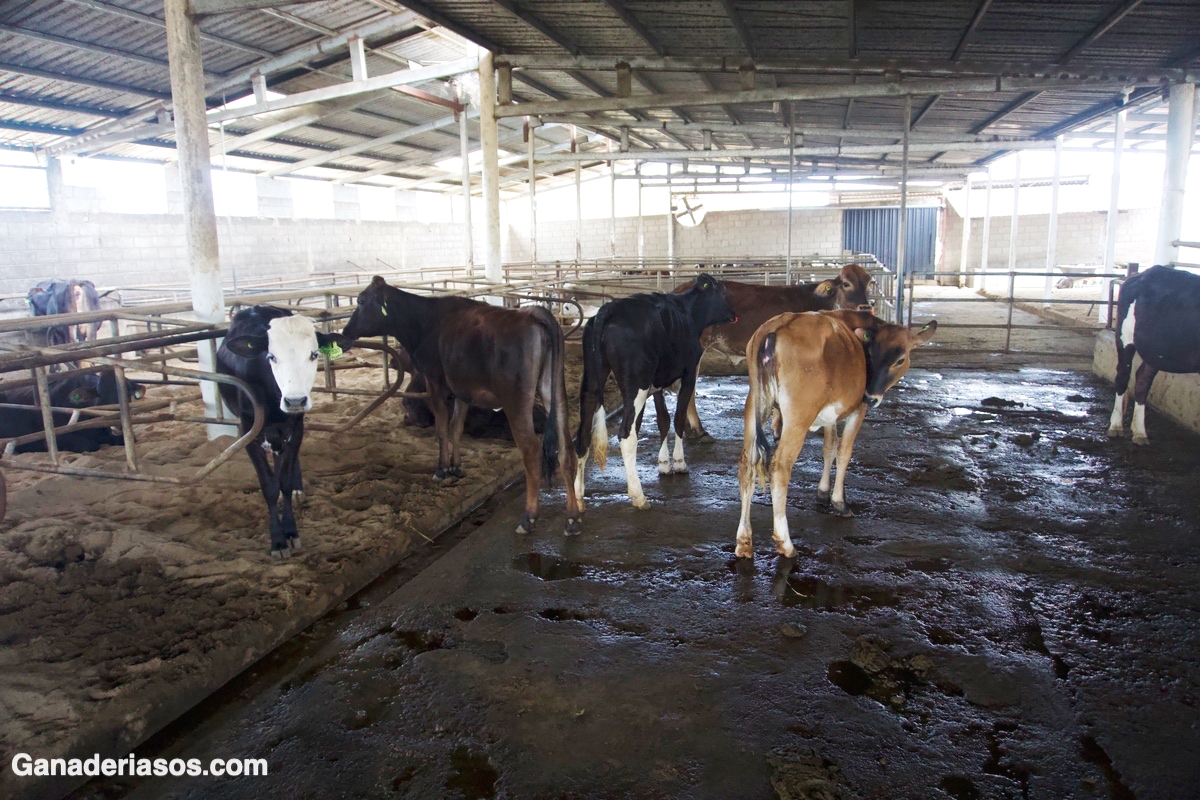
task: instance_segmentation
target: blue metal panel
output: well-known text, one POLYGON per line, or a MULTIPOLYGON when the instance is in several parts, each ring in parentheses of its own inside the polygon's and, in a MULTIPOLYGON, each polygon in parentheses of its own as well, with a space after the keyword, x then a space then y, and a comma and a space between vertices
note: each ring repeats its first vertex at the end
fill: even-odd
MULTIPOLYGON (((854 252, 871 253, 889 269, 895 270, 896 264, 900 208, 870 208, 866 209, 846 209, 843 213, 843 247, 854 252)), ((935 269, 934 259, 939 208, 920 207, 907 209, 906 254, 906 269, 910 274, 931 275, 935 269)))

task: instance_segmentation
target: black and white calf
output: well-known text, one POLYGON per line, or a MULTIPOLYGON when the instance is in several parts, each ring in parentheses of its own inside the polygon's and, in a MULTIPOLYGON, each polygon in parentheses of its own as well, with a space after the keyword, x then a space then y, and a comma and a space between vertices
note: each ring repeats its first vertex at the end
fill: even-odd
MULTIPOLYGON (((340 336, 318 332, 311 320, 287 310, 264 306, 255 306, 239 312, 234 316, 225 340, 217 354, 217 372, 239 378, 248 384, 265 411, 264 425, 259 436, 246 450, 256 471, 269 512, 271 556, 287 557, 290 549, 299 549, 300 541, 293 512, 293 501, 303 490, 299 454, 304 432, 304 412, 312 408, 311 391, 317 372, 320 349, 340 340, 340 336), (268 461, 267 450, 273 454, 274 465, 268 461)), ((235 387, 222 384, 220 390, 223 401, 239 417, 244 431, 253 426, 254 408, 235 387)))
POLYGON ((585 325, 583 338, 584 366, 580 396, 581 414, 575 444, 578 461, 575 482, 576 493, 582 500, 587 454, 594 449, 599 468, 605 469, 608 441, 603 395, 609 373, 613 374, 622 393, 623 412, 618 431, 630 499, 636 508, 649 507, 636 470, 637 425, 648 397, 679 381, 675 419, 676 438, 671 460, 667 458, 668 417, 664 405, 656 401, 660 434, 659 469, 662 474, 688 472, 683 449, 687 412, 695 386, 698 363, 702 352, 701 334, 708 326, 735 321, 736 317, 728 302, 724 285, 708 274, 700 274, 691 289, 679 294, 645 293, 610 301, 585 325))
POLYGON ((1152 383, 1158 372, 1181 373, 1200 373, 1200 276, 1166 266, 1155 266, 1128 279, 1121 287, 1116 324, 1117 365, 1115 380, 1116 396, 1108 433, 1112 437, 1122 436, 1124 431, 1125 394, 1131 373, 1134 353, 1143 360, 1136 376, 1132 422, 1132 435, 1134 444, 1149 444, 1145 426, 1145 406, 1152 383))
MULTIPOLYGON (((62 378, 49 378, 48 385, 51 406, 55 408, 78 409, 119 404, 118 388, 114 372, 106 369, 101 372, 80 374, 62 378)), ((29 406, 29 409, 0 409, 0 440, 12 439, 45 430, 35 387, 27 386, 0 392, 0 403, 29 406)), ((60 434, 56 438, 56 446, 60 451, 79 452, 93 452, 104 446, 124 444, 123 436, 106 426, 82 429, 60 434)), ((47 448, 45 438, 12 447, 13 452, 45 452, 47 448)), ((55 426, 59 427, 79 421, 79 410, 71 414, 57 410, 52 415, 55 426)), ((141 384, 126 380, 127 397, 132 400, 142 399, 145 390, 141 384)))

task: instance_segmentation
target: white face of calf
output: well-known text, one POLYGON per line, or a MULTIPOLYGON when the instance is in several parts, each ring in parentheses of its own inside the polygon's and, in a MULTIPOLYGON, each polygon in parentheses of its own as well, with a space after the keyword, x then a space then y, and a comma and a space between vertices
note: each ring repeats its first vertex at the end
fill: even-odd
POLYGON ((286 413, 300 413, 312 409, 311 390, 316 378, 319 354, 316 330, 312 321, 305 316, 293 315, 272 319, 268 326, 268 360, 275 380, 281 394, 280 409, 286 413))

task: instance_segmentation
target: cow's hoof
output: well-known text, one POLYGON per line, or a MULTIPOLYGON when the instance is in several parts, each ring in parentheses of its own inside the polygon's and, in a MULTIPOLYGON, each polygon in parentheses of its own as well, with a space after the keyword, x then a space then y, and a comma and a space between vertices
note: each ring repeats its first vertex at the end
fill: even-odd
POLYGON ((464 475, 461 470, 457 470, 457 474, 454 468, 438 468, 433 475, 433 479, 439 483, 452 484, 464 475))
POLYGON ((818 503, 824 505, 829 505, 831 498, 831 492, 827 491, 821 491, 819 488, 817 492, 817 497, 818 503))
POLYGON ((579 535, 582 530, 582 521, 581 517, 576 517, 574 518, 568 517, 565 524, 564 535, 569 536, 579 535))
POLYGON ((536 522, 536 518, 530 516, 526 511, 522 516, 515 531, 519 534, 528 534, 533 532, 536 522))
POLYGON ((1123 437, 1124 433, 1123 427, 1110 427, 1107 432, 1108 438, 1119 438, 1123 437))
POLYGON ((843 502, 844 503, 832 503, 832 511, 838 516, 845 518, 853 517, 854 515, 848 504, 843 502))
POLYGON ((270 555, 275 558, 284 559, 290 558, 290 552, 286 545, 276 548, 271 548, 270 555))
POLYGON ((466 477, 465 471, 460 467, 452 467, 447 470, 447 472, 450 476, 456 478, 462 478, 466 477))
POLYGON ((292 493, 292 501, 293 507, 298 508, 302 507, 305 503, 306 499, 306 495, 303 491, 297 490, 292 493))
POLYGON ((689 467, 685 461, 675 461, 672 466, 674 473, 679 474, 687 474, 689 471, 689 467))
POLYGON ((776 553, 786 559, 794 558, 796 551, 791 541, 790 540, 785 543, 776 542, 776 553))
POLYGON ((293 550, 297 550, 301 549, 301 541, 299 537, 295 536, 288 540, 289 547, 293 550))
POLYGON ((658 461, 658 472, 662 475, 667 475, 671 474, 671 467, 670 462, 666 461, 658 461))
POLYGON ((1132 443, 1135 445, 1145 446, 1150 444, 1150 440, 1145 436, 1134 436, 1132 439, 1132 443))
POLYGON ((716 441, 705 429, 689 429, 685 435, 685 439, 698 443, 710 443, 716 441))
POLYGON ((735 557, 742 559, 753 559, 753 548, 751 543, 743 543, 739 542, 735 550, 735 557))
POLYGON ((641 510, 646 510, 650 508, 650 502, 644 497, 632 499, 632 503, 635 508, 641 510))

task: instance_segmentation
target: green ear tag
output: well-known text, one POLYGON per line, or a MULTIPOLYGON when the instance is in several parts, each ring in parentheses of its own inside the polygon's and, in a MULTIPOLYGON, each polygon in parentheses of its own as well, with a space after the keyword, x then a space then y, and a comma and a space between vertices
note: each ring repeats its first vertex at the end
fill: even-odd
POLYGON ((388 314, 387 308, 385 304, 384 304, 380 306, 382 314, 385 316, 389 315, 388 314))
POLYGON ((344 352, 336 342, 331 342, 319 348, 319 350, 322 354, 332 359, 335 359, 343 355, 344 352))

